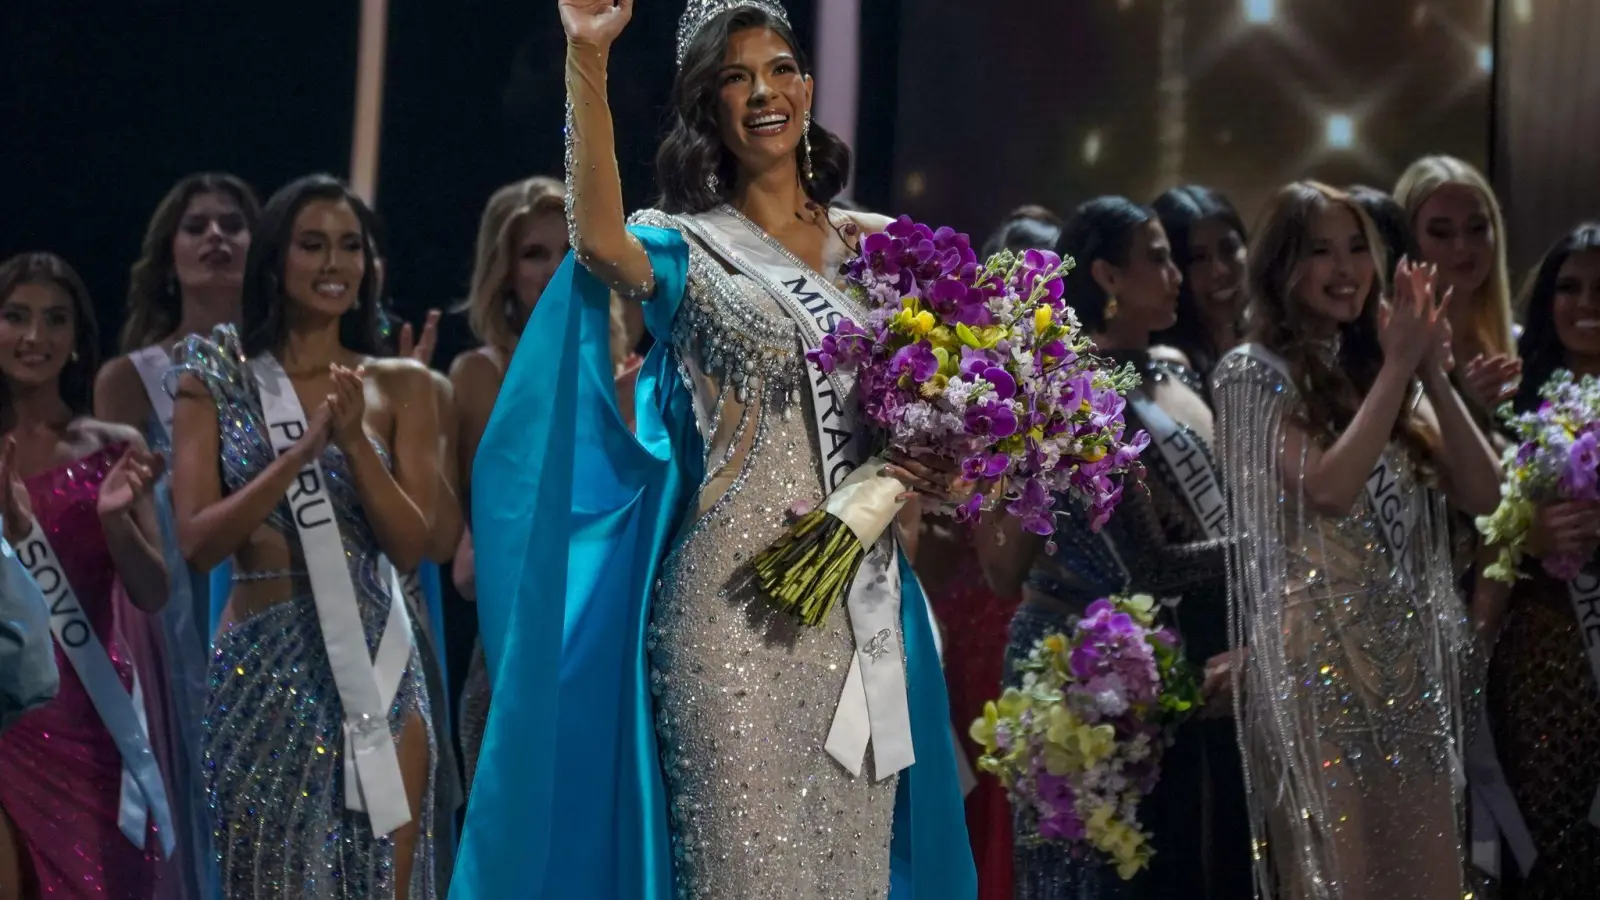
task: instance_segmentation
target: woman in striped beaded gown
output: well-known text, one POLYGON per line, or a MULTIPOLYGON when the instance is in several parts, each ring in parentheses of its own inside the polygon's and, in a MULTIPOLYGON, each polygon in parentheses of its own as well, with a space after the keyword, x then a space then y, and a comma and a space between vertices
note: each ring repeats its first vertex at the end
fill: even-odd
POLYGON ((233 556, 234 584, 213 642, 211 704, 205 732, 206 767, 223 895, 228 898, 434 898, 444 891, 450 863, 437 852, 444 829, 431 682, 419 622, 390 568, 409 572, 427 553, 440 478, 435 388, 427 370, 412 359, 376 359, 379 311, 363 202, 332 177, 310 176, 287 185, 268 203, 246 267, 243 339, 231 327, 185 341, 177 366, 173 498, 180 545, 190 565, 203 571, 233 556), (314 541, 299 536, 312 525, 325 529, 314 541), (290 504, 316 495, 316 508, 290 504))

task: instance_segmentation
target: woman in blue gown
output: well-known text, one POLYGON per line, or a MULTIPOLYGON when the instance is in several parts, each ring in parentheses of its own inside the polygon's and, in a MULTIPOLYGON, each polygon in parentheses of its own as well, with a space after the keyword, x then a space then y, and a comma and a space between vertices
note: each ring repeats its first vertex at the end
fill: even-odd
MULTIPOLYGON (((482 627, 494 694, 452 894, 454 898, 899 898, 969 900, 976 891, 941 673, 926 603, 906 562, 885 541, 867 555, 873 590, 899 608, 887 627, 859 646, 852 632, 853 603, 813 629, 773 610, 748 583, 748 560, 783 534, 792 502, 818 502, 851 466, 836 465, 862 439, 845 426, 856 404, 804 363, 803 350, 816 336, 810 308, 862 315, 830 279, 858 235, 883 221, 827 210, 848 172, 848 149, 809 119, 812 84, 782 8, 770 0, 692 2, 680 28, 676 118, 657 158, 662 209, 641 212, 625 230, 605 84, 609 48, 631 15, 630 0, 562 0, 570 107, 569 192, 574 248, 525 327, 473 467, 473 518, 482 627), (616 406, 608 339, 610 294, 640 303, 656 342, 637 381, 634 436, 616 406), (854 721, 857 669, 864 681, 899 684, 854 721)), ((947 477, 910 461, 890 472, 936 497, 947 477)))

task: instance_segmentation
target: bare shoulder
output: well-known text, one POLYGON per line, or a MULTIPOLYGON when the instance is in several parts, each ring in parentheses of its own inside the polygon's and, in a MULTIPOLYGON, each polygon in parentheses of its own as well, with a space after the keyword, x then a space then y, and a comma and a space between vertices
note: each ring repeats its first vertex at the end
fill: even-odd
POLYGON ((150 401, 139 373, 130 356, 123 355, 109 361, 102 366, 96 376, 93 388, 95 414, 99 416, 135 426, 150 414, 150 401))
POLYGON ((503 378, 503 367, 490 347, 480 347, 470 351, 458 354, 452 363, 450 370, 450 379, 456 394, 465 397, 484 393, 492 395, 497 394, 503 378))
POLYGON ((434 387, 431 370, 422 363, 408 357, 371 358, 363 365, 367 373, 384 394, 400 399, 417 398, 433 395, 434 387))

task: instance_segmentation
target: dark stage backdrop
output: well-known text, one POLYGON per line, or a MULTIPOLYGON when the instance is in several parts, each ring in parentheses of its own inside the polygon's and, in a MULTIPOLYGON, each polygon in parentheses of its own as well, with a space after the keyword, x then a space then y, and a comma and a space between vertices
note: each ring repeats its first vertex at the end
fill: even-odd
POLYGON ((1491 138, 1492 3, 1485 0, 1088 0, 1042 4, 1032 0, 915 0, 902 11, 892 208, 980 234, 1021 202, 1041 202, 1062 212, 1095 195, 1120 192, 1145 203, 1173 184, 1198 181, 1231 194, 1248 223, 1272 189, 1297 177, 1313 177, 1338 185, 1361 181, 1387 190, 1410 159, 1443 151, 1486 167, 1491 138))

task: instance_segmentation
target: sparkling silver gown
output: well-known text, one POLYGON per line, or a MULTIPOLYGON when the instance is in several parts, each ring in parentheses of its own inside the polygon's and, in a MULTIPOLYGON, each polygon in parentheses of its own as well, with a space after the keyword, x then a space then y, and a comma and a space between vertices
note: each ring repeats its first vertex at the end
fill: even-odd
MULTIPOLYGON (((345 809, 342 710, 287 501, 282 501, 266 521, 287 539, 294 555, 294 595, 215 636, 211 662, 211 706, 205 725, 205 766, 223 894, 227 898, 311 898, 317 900, 364 900, 396 897, 394 841, 372 834, 366 815, 345 809)), ((174 374, 193 374, 208 388, 216 404, 221 438, 220 470, 225 493, 239 490, 274 459, 266 432, 257 385, 246 365, 232 327, 217 330, 214 341, 192 335, 181 348, 174 374)), ((439 850, 448 826, 441 783, 439 736, 434 723, 435 699, 428 695, 426 639, 418 630, 425 619, 415 608, 411 612, 413 653, 388 718, 395 739, 409 715, 421 716, 428 736, 429 776, 420 809, 413 810, 419 830, 406 897, 427 900, 445 895, 449 861, 439 850)), ((375 649, 387 619, 390 597, 379 574, 380 552, 340 450, 329 444, 322 458, 370 649, 375 649)))
POLYGON ((1283 457, 1284 430, 1301 408, 1299 390, 1279 369, 1240 348, 1223 359, 1213 378, 1223 473, 1231 488, 1231 530, 1239 544, 1229 563, 1230 613, 1237 643, 1250 649, 1251 663, 1236 686, 1257 857, 1258 888, 1264 896, 1324 900, 1457 900, 1466 893, 1461 764, 1464 710, 1463 672, 1475 665, 1466 613, 1453 584, 1446 510, 1441 493, 1421 482, 1415 466, 1396 444, 1386 450, 1417 551, 1408 572, 1395 560, 1365 495, 1345 517, 1321 517, 1306 503, 1303 480, 1286 483, 1286 475, 1303 467, 1283 457))
MULTIPOLYGON (((809 628, 772 609, 748 582, 748 561, 786 529, 786 510, 795 500, 821 501, 823 490, 797 328, 774 299, 747 277, 735 275, 686 234, 690 249, 689 283, 673 329, 682 377, 694 396, 697 424, 706 448, 705 475, 695 512, 661 571, 647 644, 670 811, 677 895, 709 900, 877 900, 887 895, 896 779, 854 778, 822 749, 855 648, 847 611, 840 605, 821 627, 809 628)), ((648 210, 633 217, 636 224, 678 229, 675 218, 648 210)), ((849 250, 834 238, 827 265, 835 267, 849 250)))

